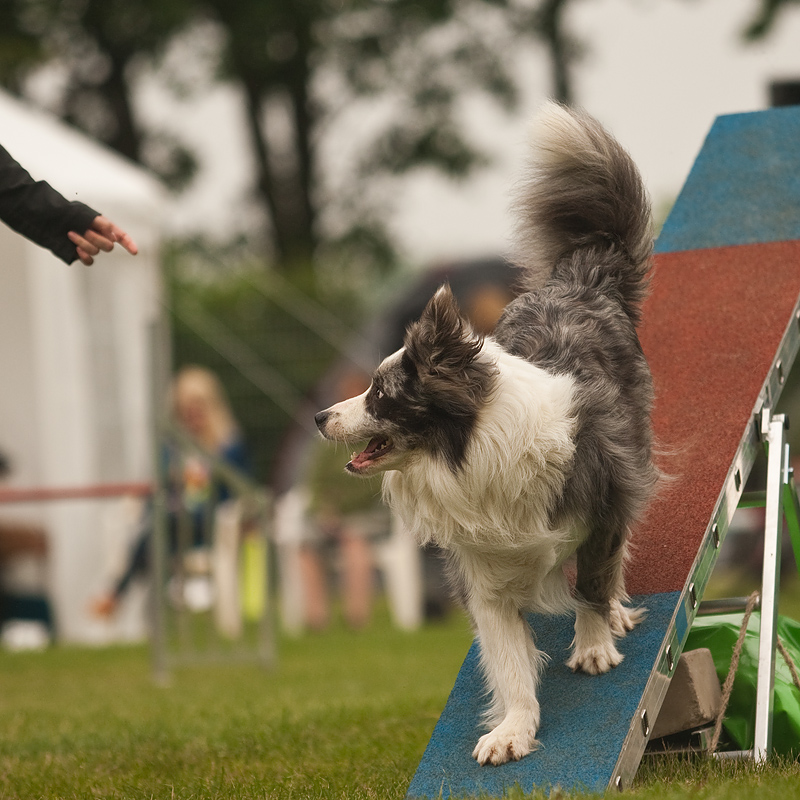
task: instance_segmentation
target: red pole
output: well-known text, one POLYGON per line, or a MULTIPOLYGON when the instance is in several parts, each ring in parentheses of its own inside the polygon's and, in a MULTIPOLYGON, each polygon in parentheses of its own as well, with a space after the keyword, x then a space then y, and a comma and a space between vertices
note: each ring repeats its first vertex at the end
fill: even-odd
POLYGON ((98 484, 80 487, 48 487, 26 488, 0 488, 0 504, 21 503, 78 499, 97 499, 124 496, 135 496, 139 497, 148 496, 152 491, 152 484, 148 482, 121 482, 115 483, 98 484))

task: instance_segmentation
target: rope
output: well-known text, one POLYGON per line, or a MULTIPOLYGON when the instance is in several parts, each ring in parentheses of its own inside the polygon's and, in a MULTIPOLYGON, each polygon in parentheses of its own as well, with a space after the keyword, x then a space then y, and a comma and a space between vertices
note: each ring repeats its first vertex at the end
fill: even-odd
POLYGON ((722 690, 722 696, 720 709, 716 719, 714 731, 709 748, 709 753, 714 754, 718 747, 723 721, 731 695, 741 653, 743 646, 750 617, 759 599, 759 591, 754 591, 748 599, 738 637, 733 650, 730 666, 722 690))
MULTIPOLYGON (((760 596, 759 591, 754 591, 748 599, 737 640, 733 650, 730 666, 722 690, 721 706, 716 719, 714 731, 709 748, 709 755, 716 752, 721 734, 723 720, 731 697, 734 681, 738 667, 741 653, 745 639, 749 620, 760 596)), ((777 647, 790 671, 795 687, 800 691, 800 677, 793 659, 781 639, 777 636, 777 647)))
POLYGON ((777 639, 777 647, 789 669, 792 676, 793 684, 800 691, 800 678, 795 664, 788 650, 780 638, 779 636, 777 639))

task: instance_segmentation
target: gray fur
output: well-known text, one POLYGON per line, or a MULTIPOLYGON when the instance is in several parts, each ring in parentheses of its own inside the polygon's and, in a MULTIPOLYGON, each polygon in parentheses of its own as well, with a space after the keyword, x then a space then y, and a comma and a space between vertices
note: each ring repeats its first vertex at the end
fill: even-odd
POLYGON ((592 117, 583 112, 551 104, 537 117, 532 136, 533 144, 527 168, 518 188, 514 209, 516 217, 515 261, 526 270, 528 289, 536 290, 562 268, 588 286, 601 279, 616 284, 627 313, 638 322, 637 307, 643 296, 652 248, 652 224, 648 197, 636 167, 627 153, 592 117), (570 264, 573 254, 584 254, 591 248, 610 255, 604 266, 582 256, 577 263, 570 264), (618 269, 619 258, 627 262, 624 268, 618 269))
POLYGON ((578 591, 585 600, 606 615, 609 601, 622 590, 622 567, 629 527, 640 517, 656 483, 658 475, 651 458, 652 436, 650 417, 653 400, 652 379, 635 330, 652 252, 651 218, 645 190, 630 156, 588 115, 561 108, 547 129, 551 135, 537 140, 525 194, 517 203, 522 252, 545 261, 526 265, 532 285, 543 284, 510 304, 497 326, 495 337, 504 348, 552 372, 572 374, 578 383, 576 414, 576 455, 556 515, 583 520, 591 532, 578 552, 578 591))

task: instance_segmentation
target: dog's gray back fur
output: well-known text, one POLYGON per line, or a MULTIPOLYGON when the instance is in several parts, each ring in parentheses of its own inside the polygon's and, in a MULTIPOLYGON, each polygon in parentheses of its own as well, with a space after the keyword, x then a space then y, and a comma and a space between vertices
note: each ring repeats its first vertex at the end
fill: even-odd
POLYGON ((508 306, 496 329, 495 338, 507 350, 553 372, 570 374, 576 381, 576 455, 559 504, 553 514, 558 518, 579 519, 591 532, 578 553, 578 593, 599 610, 625 590, 618 583, 629 527, 641 514, 658 478, 651 459, 652 438, 650 418, 653 396, 650 373, 635 330, 652 252, 650 207, 637 170, 625 150, 590 117, 552 104, 539 116, 531 164, 517 203, 519 258, 532 290, 508 306))

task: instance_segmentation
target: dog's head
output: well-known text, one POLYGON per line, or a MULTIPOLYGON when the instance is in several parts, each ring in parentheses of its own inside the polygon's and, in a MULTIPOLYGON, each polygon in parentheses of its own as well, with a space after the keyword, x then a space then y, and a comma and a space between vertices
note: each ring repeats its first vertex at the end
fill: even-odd
POLYGON ((362 394, 339 403, 317 414, 315 420, 324 438, 344 442, 369 441, 365 449, 353 456, 347 467, 352 474, 364 476, 387 470, 401 469, 411 456, 425 454, 443 459, 454 472, 463 465, 467 445, 480 408, 488 400, 494 385, 495 365, 483 352, 483 339, 475 334, 460 312, 450 289, 446 284, 430 300, 420 319, 408 327, 403 348, 384 360, 374 373, 370 387, 362 394))

